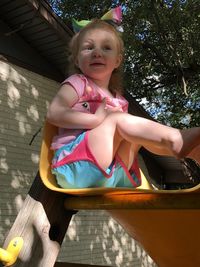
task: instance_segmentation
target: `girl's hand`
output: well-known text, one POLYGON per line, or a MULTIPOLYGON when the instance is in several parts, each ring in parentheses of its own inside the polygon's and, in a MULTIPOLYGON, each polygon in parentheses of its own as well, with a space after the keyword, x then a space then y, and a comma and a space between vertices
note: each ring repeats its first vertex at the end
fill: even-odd
POLYGON ((121 107, 113 107, 111 108, 105 108, 105 109, 107 113, 108 114, 116 112, 122 112, 122 111, 121 107))
POLYGON ((102 102, 97 109, 95 113, 95 114, 97 117, 98 124, 99 124, 110 114, 116 112, 122 112, 121 107, 117 107, 109 108, 106 107, 106 99, 104 98, 102 102))
POLYGON ((106 99, 104 98, 102 102, 97 109, 95 113, 98 123, 99 124, 103 121, 108 114, 106 108, 105 110, 106 104, 106 99))

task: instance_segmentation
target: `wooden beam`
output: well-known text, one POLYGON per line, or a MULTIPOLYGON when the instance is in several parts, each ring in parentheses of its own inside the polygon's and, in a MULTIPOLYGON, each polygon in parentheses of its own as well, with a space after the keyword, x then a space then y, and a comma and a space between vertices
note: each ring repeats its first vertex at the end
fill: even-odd
POLYGON ((41 1, 35 0, 29 0, 26 2, 30 5, 38 12, 37 15, 40 15, 41 18, 45 19, 48 24, 50 24, 53 29, 57 31, 63 40, 67 43, 69 42, 70 37, 72 37, 74 33, 73 32, 59 17, 54 14, 56 13, 54 13, 46 2, 47 1, 39 0, 41 1))
POLYGON ((20 211, 8 235, 4 244, 4 248, 6 247, 11 239, 16 236, 21 236, 24 240, 24 245, 20 253, 19 258, 13 266, 22 267, 53 267, 59 252, 64 237, 73 213, 64 209, 64 199, 65 195, 48 190, 43 184, 40 177, 38 173, 20 211))

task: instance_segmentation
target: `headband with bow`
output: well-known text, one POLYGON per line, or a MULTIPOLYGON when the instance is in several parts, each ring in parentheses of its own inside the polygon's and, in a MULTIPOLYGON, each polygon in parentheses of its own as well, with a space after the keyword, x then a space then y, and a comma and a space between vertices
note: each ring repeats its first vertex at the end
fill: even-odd
MULTIPOLYGON (((122 21, 122 10, 121 6, 118 7, 114 8, 109 11, 101 17, 101 20, 103 20, 111 24, 120 32, 124 31, 120 25, 122 21)), ((89 20, 84 20, 78 21, 74 19, 72 19, 72 24, 74 32, 77 33, 89 23, 92 22, 89 20)))

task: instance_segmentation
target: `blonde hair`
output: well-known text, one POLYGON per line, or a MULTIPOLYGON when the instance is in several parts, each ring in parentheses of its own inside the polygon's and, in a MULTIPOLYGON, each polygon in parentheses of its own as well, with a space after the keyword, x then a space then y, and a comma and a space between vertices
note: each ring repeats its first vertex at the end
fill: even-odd
MULTIPOLYGON (((93 20, 78 33, 74 35, 70 43, 69 50, 70 48, 69 65, 69 74, 71 75, 77 73, 81 73, 81 71, 77 66, 75 63, 77 59, 77 57, 79 50, 79 45, 84 35, 90 30, 96 29, 100 29, 107 30, 114 34, 118 42, 118 44, 119 54, 124 55, 124 44, 122 39, 116 29, 110 24, 102 20, 96 19, 94 20, 93 20)), ((116 94, 117 93, 121 94, 123 93, 122 80, 122 61, 120 65, 117 69, 113 70, 110 80, 109 85, 109 89, 112 94, 116 94)))

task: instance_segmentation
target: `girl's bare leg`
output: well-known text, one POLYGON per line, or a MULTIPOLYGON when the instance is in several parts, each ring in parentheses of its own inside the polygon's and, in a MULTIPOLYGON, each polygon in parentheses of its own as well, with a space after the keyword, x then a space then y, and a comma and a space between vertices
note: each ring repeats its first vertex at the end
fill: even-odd
POLYGON ((102 168, 106 169, 110 164, 123 139, 138 146, 143 146, 151 149, 151 151, 157 151, 158 154, 173 156, 178 158, 182 158, 191 155, 192 150, 200 144, 200 128, 194 128, 186 130, 180 130, 173 128, 142 118, 119 112, 109 114, 104 121, 97 127, 91 130, 89 136, 89 146, 102 168))
POLYGON ((130 169, 137 154, 141 146, 137 145, 138 144, 133 144, 123 139, 118 148, 117 153, 122 161, 126 165, 127 169, 130 169))
MULTIPOLYGON (((185 157, 190 158, 194 160, 199 164, 200 164, 200 137, 196 139, 196 143, 194 138, 194 140, 190 140, 194 142, 192 146, 191 147, 191 151, 189 148, 185 150, 185 151, 182 157, 183 158, 185 157), (188 151, 190 150, 190 152, 188 154, 187 150, 188 151), (194 145, 194 148, 192 148, 193 147, 194 145)), ((155 154, 162 155, 170 156, 170 155, 167 150, 155 146, 147 147, 148 146, 144 147, 151 152, 155 154)), ((180 130, 181 133, 186 136, 189 132, 189 136, 192 129, 188 129, 186 130, 180 130)), ((198 128, 193 128, 194 131, 198 130, 198 128)), ((182 156, 178 157, 181 158, 181 157, 182 156)))

